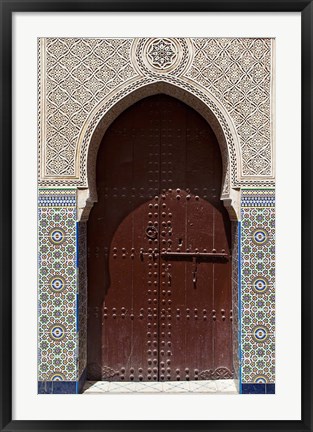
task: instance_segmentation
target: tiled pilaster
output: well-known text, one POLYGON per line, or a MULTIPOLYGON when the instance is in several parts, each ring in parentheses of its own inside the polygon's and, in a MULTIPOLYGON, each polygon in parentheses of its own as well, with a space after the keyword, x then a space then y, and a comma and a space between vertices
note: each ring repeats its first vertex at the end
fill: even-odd
POLYGON ((241 281, 240 285, 241 345, 241 393, 273 393, 275 380, 275 252, 275 193, 273 189, 243 189, 241 197, 241 238, 240 251, 241 281))
POLYGON ((40 189, 38 196, 38 280, 39 287, 38 303, 38 393, 78 393, 79 332, 78 323, 77 256, 76 194, 76 189, 40 189))
POLYGON ((239 347, 240 349, 239 340, 240 336, 239 319, 239 287, 238 278, 239 274, 238 269, 239 262, 238 247, 238 239, 240 228, 238 222, 232 222, 232 310, 233 322, 232 320, 233 328, 233 357, 234 377, 237 384, 239 383, 240 367, 240 354, 239 347))

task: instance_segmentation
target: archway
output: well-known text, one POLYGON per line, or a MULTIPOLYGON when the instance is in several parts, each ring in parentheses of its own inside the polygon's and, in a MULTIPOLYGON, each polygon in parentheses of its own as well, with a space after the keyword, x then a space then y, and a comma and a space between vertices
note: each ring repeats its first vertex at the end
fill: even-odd
POLYGON ((94 380, 179 380, 221 378, 233 377, 232 356, 231 241, 230 222, 227 213, 220 200, 222 181, 222 162, 218 142, 212 129, 198 113, 178 100, 163 94, 143 99, 122 113, 112 124, 105 134, 99 150, 97 168, 98 202, 91 211, 88 223, 88 287, 89 291, 88 378, 94 380))
POLYGON ((88 220, 89 212, 97 198, 95 177, 97 154, 100 143, 105 132, 113 121, 126 109, 136 102, 146 97, 162 93, 173 97, 185 103, 199 113, 211 126, 220 146, 223 168, 223 175, 221 193, 221 198, 230 215, 231 220, 239 220, 239 210, 240 206, 237 182, 240 174, 240 150, 239 139, 231 118, 223 106, 212 94, 200 87, 196 83, 190 84, 181 79, 164 77, 162 81, 152 82, 146 79, 141 79, 117 91, 109 99, 105 99, 92 111, 87 119, 79 137, 77 149, 76 164, 80 166, 80 176, 85 186, 81 186, 78 191, 78 218, 82 221, 88 220))

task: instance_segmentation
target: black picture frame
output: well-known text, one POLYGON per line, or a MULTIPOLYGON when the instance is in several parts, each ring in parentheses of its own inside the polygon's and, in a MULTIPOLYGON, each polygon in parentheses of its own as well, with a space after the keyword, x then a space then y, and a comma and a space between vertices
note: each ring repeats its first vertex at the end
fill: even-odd
MULTIPOLYGON (((1 205, 0 220, 1 234, 0 265, 1 285, 0 289, 1 325, 0 337, 1 355, 1 386, 0 391, 1 431, 71 431, 127 430, 138 431, 144 430, 161 431, 173 430, 186 431, 194 430, 227 431, 235 430, 264 431, 312 431, 312 317, 312 261, 311 257, 312 245, 312 200, 312 178, 311 169, 312 164, 313 112, 312 107, 313 97, 313 1, 303 0, 194 0, 132 0, 54 1, 36 0, 28 1, 0 0, 1 26, 1 91, 0 95, 1 107, 0 127, 1 135, 0 157, 1 169, 1 205), (199 12, 203 11, 234 12, 301 12, 302 42, 301 50, 302 84, 302 123, 301 127, 302 137, 301 175, 302 185, 301 195, 302 199, 302 262, 301 266, 302 280, 302 384, 302 419, 297 421, 141 421, 12 421, 12 31, 12 17, 14 12, 92 12, 90 11, 139 12, 199 12)), ((290 253, 298 253, 301 251, 290 251, 290 253)))

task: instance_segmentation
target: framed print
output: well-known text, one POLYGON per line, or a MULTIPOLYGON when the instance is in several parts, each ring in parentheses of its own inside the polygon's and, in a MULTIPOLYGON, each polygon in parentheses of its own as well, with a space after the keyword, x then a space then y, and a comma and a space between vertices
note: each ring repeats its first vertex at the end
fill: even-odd
POLYGON ((308 314, 310 275, 308 236, 300 233, 310 232, 310 165, 311 2, 262 4, 216 3, 207 1, 203 4, 155 3, 83 3, 63 4, 3 2, 3 184, 3 241, 2 280, 4 341, 3 374, 3 428, 76 429, 155 428, 160 429, 185 427, 211 430, 229 428, 311 430, 309 395, 310 347, 308 314))

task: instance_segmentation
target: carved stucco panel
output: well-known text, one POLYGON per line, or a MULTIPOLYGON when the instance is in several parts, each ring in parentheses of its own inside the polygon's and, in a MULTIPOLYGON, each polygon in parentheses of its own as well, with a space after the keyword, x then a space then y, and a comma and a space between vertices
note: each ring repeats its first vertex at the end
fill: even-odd
POLYGON ((130 60, 131 39, 75 39, 47 38, 40 41, 41 48, 42 70, 44 85, 41 89, 45 97, 40 99, 44 104, 41 110, 42 117, 41 121, 45 123, 45 130, 41 145, 43 149, 42 170, 41 174, 42 178, 66 178, 70 177, 77 178, 75 158, 77 147, 77 138, 86 119, 92 110, 105 96, 132 77, 137 75, 130 60))
POLYGON ((87 176, 87 158, 83 147, 78 149, 79 141, 90 113, 102 106, 104 100, 111 100, 102 114, 108 113, 117 94, 121 100, 125 90, 125 97, 132 85, 136 90, 136 82, 158 83, 165 82, 185 88, 187 93, 210 102, 214 96, 231 119, 239 142, 238 154, 234 153, 229 145, 231 141, 224 126, 220 125, 226 137, 230 161, 224 169, 227 184, 232 186, 274 184, 271 118, 272 54, 272 39, 208 39, 204 38, 106 39, 42 38, 39 42, 39 145, 40 149, 39 176, 40 184, 44 186, 71 185, 86 186, 87 176))
POLYGON ((235 124, 240 139, 242 176, 273 176, 273 170, 271 116, 272 72, 272 39, 253 39, 249 38, 231 39, 218 39, 196 38, 193 42, 195 49, 193 62, 190 69, 186 75, 209 90, 224 104, 235 124))

